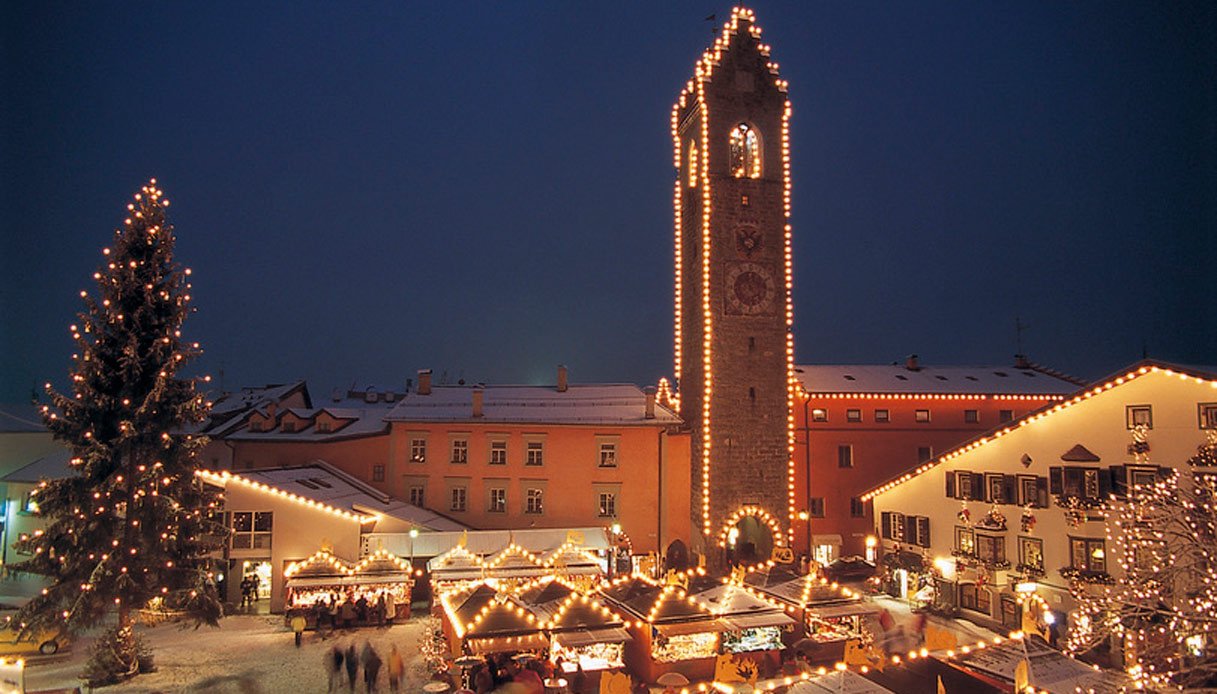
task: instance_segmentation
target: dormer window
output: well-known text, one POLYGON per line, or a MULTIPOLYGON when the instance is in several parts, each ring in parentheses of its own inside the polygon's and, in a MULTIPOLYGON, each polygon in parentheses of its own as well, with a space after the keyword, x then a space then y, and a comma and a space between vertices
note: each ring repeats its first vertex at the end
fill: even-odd
POLYGON ((282 431, 285 433, 292 433, 296 431, 296 422, 293 420, 286 420, 282 422, 282 431))
POLYGON ((746 124, 742 123, 732 130, 730 138, 730 170, 732 175, 737 178, 760 178, 762 165, 759 138, 755 130, 746 124))

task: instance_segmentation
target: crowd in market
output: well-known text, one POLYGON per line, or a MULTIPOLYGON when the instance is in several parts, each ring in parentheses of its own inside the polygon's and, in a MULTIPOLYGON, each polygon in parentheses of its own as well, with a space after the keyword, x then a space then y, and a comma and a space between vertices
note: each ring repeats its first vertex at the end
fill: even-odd
POLYGON ((388 691, 393 694, 400 692, 405 666, 404 660, 396 645, 392 645, 389 653, 383 659, 369 641, 365 641, 362 649, 357 650, 356 644, 353 640, 345 650, 338 645, 334 645, 324 656, 324 666, 328 676, 328 692, 340 692, 345 685, 349 692, 355 692, 357 684, 361 679, 364 684, 364 693, 373 694, 379 691, 380 672, 383 666, 387 673, 388 691))
POLYGON ((397 601, 391 594, 382 590, 370 595, 362 593, 356 595, 353 591, 342 595, 334 591, 328 597, 322 596, 314 601, 310 608, 315 619, 316 629, 320 631, 327 625, 331 631, 340 628, 349 628, 356 624, 366 624, 379 626, 392 625, 397 616, 397 601))

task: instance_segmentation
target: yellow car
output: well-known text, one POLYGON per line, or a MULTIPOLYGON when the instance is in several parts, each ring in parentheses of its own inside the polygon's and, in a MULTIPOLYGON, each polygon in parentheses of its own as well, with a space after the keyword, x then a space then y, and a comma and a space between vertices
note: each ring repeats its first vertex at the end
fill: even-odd
POLYGON ((60 635, 53 631, 32 631, 22 636, 19 628, 13 625, 8 628, 0 630, 0 656, 41 654, 46 655, 54 654, 67 644, 66 635, 60 635))

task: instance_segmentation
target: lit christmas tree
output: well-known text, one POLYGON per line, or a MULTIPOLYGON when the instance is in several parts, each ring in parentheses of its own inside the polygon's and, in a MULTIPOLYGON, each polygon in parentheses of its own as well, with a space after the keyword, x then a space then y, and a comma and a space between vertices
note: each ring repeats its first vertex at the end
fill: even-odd
POLYGON ((188 274, 173 259, 174 235, 164 213, 169 204, 153 179, 128 207, 129 214, 96 274, 97 297, 81 291, 86 307, 70 330, 77 344, 70 396, 58 393, 46 384, 53 406, 42 408, 45 425, 71 449, 74 476, 43 482, 32 496, 48 527, 16 543, 19 550, 34 555, 15 568, 48 576, 53 584, 24 607, 16 618, 28 628, 75 632, 94 626, 116 610, 117 626, 100 639, 84 675, 93 684, 115 681, 151 665, 132 629, 135 611, 154 603, 183 610, 202 623, 215 624, 221 614, 221 602, 207 569, 207 556, 219 547, 224 530, 211 514, 219 507, 219 495, 195 477, 194 453, 202 442, 188 432, 204 416, 206 404, 192 382, 176 375, 199 347, 183 343, 179 327, 190 310, 188 274))
POLYGON ((1076 655, 1105 644, 1123 655, 1125 668, 1143 688, 1188 692, 1217 691, 1217 474, 1198 470, 1196 466, 1206 467, 1203 457, 1213 451, 1203 446, 1199 455, 1190 461, 1189 468, 1151 484, 1138 485, 1129 490, 1126 499, 1110 499, 1101 509, 1107 521, 1107 545, 1122 571, 1109 586, 1074 581, 1072 588, 1081 605, 1071 616, 1072 628, 1067 646, 1076 655))

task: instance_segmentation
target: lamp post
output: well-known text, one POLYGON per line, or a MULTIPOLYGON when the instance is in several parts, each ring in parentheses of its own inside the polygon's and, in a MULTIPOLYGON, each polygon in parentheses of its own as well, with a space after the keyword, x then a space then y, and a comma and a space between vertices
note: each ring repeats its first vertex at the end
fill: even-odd
POLYGON ((609 540, 610 544, 609 553, 609 574, 610 578, 615 577, 617 573, 617 554, 618 550, 617 543, 617 539, 621 532, 621 526, 619 522, 615 522, 609 527, 610 535, 609 540))
POLYGON ((418 535, 418 529, 412 527, 409 532, 409 550, 411 571, 413 574, 414 566, 413 562, 414 560, 414 552, 413 541, 418 535))

